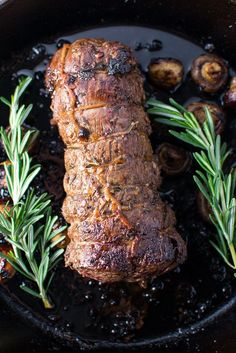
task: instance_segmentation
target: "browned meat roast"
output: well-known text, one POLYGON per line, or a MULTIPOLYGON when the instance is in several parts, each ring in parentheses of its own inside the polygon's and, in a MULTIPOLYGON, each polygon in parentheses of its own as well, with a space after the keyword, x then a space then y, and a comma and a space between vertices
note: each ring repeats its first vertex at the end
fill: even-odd
POLYGON ((58 125, 60 134, 66 145, 65 160, 66 173, 64 180, 64 186, 67 196, 63 205, 63 215, 70 225, 69 232, 70 242, 65 253, 65 263, 84 276, 105 282, 111 282, 124 280, 130 282, 140 282, 154 275, 159 275, 175 267, 184 261, 186 254, 185 243, 175 229, 175 217, 173 211, 161 200, 157 189, 161 181, 158 165, 154 161, 152 148, 148 137, 151 131, 149 120, 143 108, 145 97, 143 86, 143 79, 130 49, 121 43, 94 39, 81 39, 70 45, 64 45, 54 56, 47 70, 46 84, 52 95, 53 123, 58 125))

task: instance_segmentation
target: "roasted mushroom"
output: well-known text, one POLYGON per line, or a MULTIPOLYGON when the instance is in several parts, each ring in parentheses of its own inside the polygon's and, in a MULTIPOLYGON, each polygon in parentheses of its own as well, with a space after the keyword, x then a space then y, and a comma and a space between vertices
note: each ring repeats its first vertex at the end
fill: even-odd
POLYGON ((191 162, 191 154, 182 148, 168 143, 162 143, 158 148, 156 152, 161 169, 166 175, 171 176, 172 176, 183 173, 189 166, 191 162))
MULTIPOLYGON (((11 264, 4 258, 0 256, 0 283, 4 283, 7 280, 13 277, 15 273, 15 271, 11 264)), ((0 253, 5 254, 3 255, 8 255, 11 250, 11 246, 9 244, 5 243, 0 245, 0 253)))
POLYGON ((191 103, 186 107, 188 111, 193 113, 197 119, 200 124, 204 124, 203 123, 206 117, 204 107, 207 107, 209 110, 213 119, 214 124, 215 126, 215 130, 217 134, 221 134, 224 129, 225 121, 225 115, 224 111, 217 105, 218 104, 205 102, 199 101, 201 102, 195 102, 191 103))
MULTIPOLYGON (((6 280, 11 278, 14 276, 15 272, 14 268, 12 266, 5 258, 0 255, 0 284, 5 282, 6 280)), ((11 251, 11 247, 10 244, 7 243, 3 235, 0 232, 0 253, 7 255, 11 251)), ((0 204, 0 213, 2 213, 6 210, 9 211, 10 209, 10 207, 5 205, 6 204, 0 204)))
POLYGON ((170 58, 160 58, 156 59, 153 59, 149 65, 148 70, 148 75, 152 83, 158 87, 169 90, 175 89, 178 85, 182 82, 184 74, 184 68, 182 63, 178 59, 170 58))
POLYGON ((9 161, 6 161, 0 164, 0 186, 1 190, 3 188, 7 188, 6 175, 5 171, 4 164, 8 162, 9 161))
POLYGON ((209 54, 203 54, 198 57, 193 61, 191 71, 191 76, 193 80, 204 92, 213 93, 218 91, 226 84, 228 76, 228 69, 227 65, 223 59, 215 55, 209 54))
POLYGON ((2 203, 0 203, 0 213, 2 213, 6 211, 9 212, 11 208, 10 206, 2 203))
POLYGON ((1 163, 0 164, 0 202, 4 202, 4 203, 10 200, 10 195, 7 188, 6 175, 5 171, 4 164, 8 164, 11 162, 9 161, 8 160, 1 163))
POLYGON ((212 213, 211 208, 208 202, 201 192, 199 190, 197 193, 197 202, 198 210, 203 219, 204 220, 209 223, 211 223, 210 216, 208 216, 212 213))
MULTIPOLYGON (((52 242, 58 241, 60 237, 63 236, 65 237, 62 241, 57 244, 57 247, 62 249, 66 248, 70 241, 68 235, 67 229, 64 230, 64 231, 58 234, 54 237, 52 238, 52 242)), ((65 224, 66 223, 59 219, 55 224, 53 228, 54 231, 65 225, 65 224)))
POLYGON ((236 110, 236 76, 234 76, 231 81, 230 84, 229 88, 224 97, 224 103, 225 107, 229 108, 234 109, 236 110))

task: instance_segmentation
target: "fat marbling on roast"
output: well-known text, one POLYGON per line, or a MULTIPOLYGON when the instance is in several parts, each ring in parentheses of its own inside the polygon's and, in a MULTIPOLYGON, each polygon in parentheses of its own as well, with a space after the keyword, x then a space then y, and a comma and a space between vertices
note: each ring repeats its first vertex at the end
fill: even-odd
POLYGON ((143 78, 130 48, 118 42, 94 39, 81 39, 70 45, 66 44, 55 54, 47 70, 46 77, 46 86, 52 94, 53 123, 58 125, 59 132, 66 146, 65 157, 66 174, 64 180, 64 188, 67 195, 63 205, 63 215, 70 226, 68 232, 70 241, 65 254, 65 264, 83 275, 104 282, 126 281, 131 282, 141 282, 152 276, 161 274, 175 267, 184 261, 186 256, 186 245, 175 229, 175 217, 173 211, 161 199, 157 189, 161 181, 158 164, 154 160, 153 153, 149 137, 151 130, 149 119, 144 109, 145 95, 143 87, 143 78))

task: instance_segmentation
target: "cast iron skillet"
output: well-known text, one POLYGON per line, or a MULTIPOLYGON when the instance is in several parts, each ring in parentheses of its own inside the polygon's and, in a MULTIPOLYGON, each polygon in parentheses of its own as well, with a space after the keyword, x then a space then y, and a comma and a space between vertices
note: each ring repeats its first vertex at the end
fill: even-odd
MULTIPOLYGON (((235 44, 236 4, 235 0, 219 1, 201 1, 195 2, 181 0, 149 1, 130 0, 122 1, 94 1, 90 0, 82 1, 45 0, 35 1, 25 0, 23 6, 21 1, 10 0, 3 3, 0 9, 0 38, 1 58, 7 58, 13 50, 24 47, 40 38, 76 29, 102 25, 121 24, 146 25, 150 27, 163 27, 186 34, 199 42, 205 42, 210 39, 214 42, 219 53, 232 63, 236 62, 236 53, 233 49, 235 44)), ((172 345, 191 350, 196 349, 196 341, 199 345, 199 351, 205 348, 213 352, 225 346, 225 352, 229 353, 235 351, 235 343, 230 335, 232 325, 236 323, 234 316, 235 299, 232 299, 228 304, 218 310, 201 323, 201 328, 217 319, 218 323, 211 327, 207 326, 204 333, 199 332, 192 341, 185 340, 186 336, 189 332, 185 331, 177 335, 167 335, 157 339, 146 340, 142 346, 146 350, 161 347, 162 350, 177 351, 176 347, 168 348, 172 345), (221 332, 221 343, 216 340, 216 345, 210 348, 206 342, 209 335, 219 336, 217 332, 221 332)), ((94 347, 85 342, 80 342, 81 349, 108 349, 112 347, 99 344, 94 347)), ((126 345, 127 351, 135 350, 140 351, 141 345, 130 343, 126 345)), ((125 344, 113 344, 117 350, 124 350, 125 344)), ((15 324, 12 323, 12 331, 8 334, 18 336, 14 330, 15 324)), ((1 347, 1 337, 0 339, 0 348, 5 352, 8 347, 1 347)), ((14 306, 14 301, 9 300, 9 305, 14 306)))

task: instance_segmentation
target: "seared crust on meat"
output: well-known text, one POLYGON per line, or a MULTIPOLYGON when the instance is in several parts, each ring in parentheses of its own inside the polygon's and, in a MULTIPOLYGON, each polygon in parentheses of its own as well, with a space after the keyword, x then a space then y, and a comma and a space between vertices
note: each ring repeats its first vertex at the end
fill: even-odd
POLYGON ((60 135, 66 145, 65 158, 66 173, 64 180, 64 187, 67 195, 63 205, 63 215, 70 225, 68 233, 70 240, 65 256, 66 265, 74 269, 84 276, 107 282, 121 281, 140 282, 151 276, 159 275, 175 267, 184 261, 186 256, 186 245, 175 229, 175 217, 173 211, 161 200, 157 189, 161 181, 158 164, 154 159, 149 137, 151 130, 149 120, 143 108, 145 97, 143 86, 143 79, 130 49, 121 43, 95 39, 81 39, 70 45, 66 44, 55 54, 47 70, 46 79, 46 86, 52 94, 52 106, 53 116, 52 123, 58 125, 60 135))

